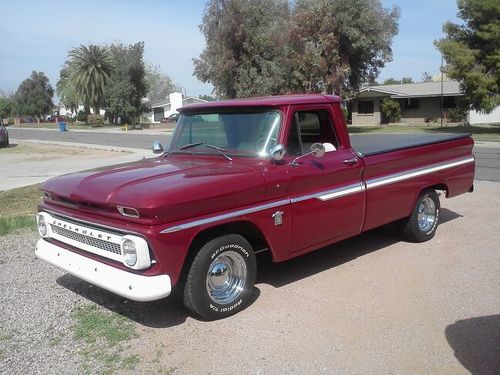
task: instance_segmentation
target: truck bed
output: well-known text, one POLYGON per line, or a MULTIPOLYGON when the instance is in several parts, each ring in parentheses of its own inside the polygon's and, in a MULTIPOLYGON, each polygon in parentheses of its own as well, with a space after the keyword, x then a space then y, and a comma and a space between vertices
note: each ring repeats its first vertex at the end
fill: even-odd
POLYGON ((352 148, 357 152, 359 152, 365 156, 375 155, 383 153, 416 147, 426 145, 470 137, 469 133, 457 134, 444 133, 446 134, 354 134, 350 135, 352 148))

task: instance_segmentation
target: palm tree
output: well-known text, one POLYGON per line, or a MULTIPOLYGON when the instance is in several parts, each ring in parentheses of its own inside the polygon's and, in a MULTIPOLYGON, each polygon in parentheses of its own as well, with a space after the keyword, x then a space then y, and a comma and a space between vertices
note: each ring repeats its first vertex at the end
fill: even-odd
POLYGON ((94 113, 99 115, 99 110, 104 103, 104 92, 106 83, 113 68, 113 63, 112 56, 108 48, 103 46, 91 45, 87 46, 81 45, 80 47, 72 49, 68 54, 69 58, 70 74, 70 78, 74 85, 79 96, 83 99, 84 103, 88 104, 94 108, 94 113))

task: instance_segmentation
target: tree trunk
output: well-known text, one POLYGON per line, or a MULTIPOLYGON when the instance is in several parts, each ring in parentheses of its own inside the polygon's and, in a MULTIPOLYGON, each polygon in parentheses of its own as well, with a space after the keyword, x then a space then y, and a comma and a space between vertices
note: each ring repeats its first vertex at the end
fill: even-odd
POLYGON ((100 114, 99 107, 95 107, 93 108, 94 112, 94 115, 98 115, 100 114))

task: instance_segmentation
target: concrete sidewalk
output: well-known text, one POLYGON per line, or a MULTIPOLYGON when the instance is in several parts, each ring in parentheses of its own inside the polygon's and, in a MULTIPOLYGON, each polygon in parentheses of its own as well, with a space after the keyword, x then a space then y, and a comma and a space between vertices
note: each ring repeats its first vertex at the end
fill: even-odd
MULTIPOLYGON (((161 128, 135 129, 130 129, 127 131, 123 130, 123 128, 116 127, 108 128, 104 127, 84 129, 76 128, 72 128, 69 124, 66 128, 68 132, 98 133, 107 134, 116 134, 145 135, 168 134, 173 134, 173 129, 165 128, 167 127, 161 128)), ((59 133, 59 129, 55 128, 48 128, 26 127, 12 127, 9 129, 15 130, 24 131, 28 132, 33 130, 50 132, 59 133)))
POLYGON ((0 150, 0 191, 21 187, 43 182, 48 179, 59 175, 112 165, 131 162, 154 156, 151 151, 137 149, 108 146, 67 143, 68 142, 24 141, 12 139, 12 144, 17 144, 16 146, 0 150))

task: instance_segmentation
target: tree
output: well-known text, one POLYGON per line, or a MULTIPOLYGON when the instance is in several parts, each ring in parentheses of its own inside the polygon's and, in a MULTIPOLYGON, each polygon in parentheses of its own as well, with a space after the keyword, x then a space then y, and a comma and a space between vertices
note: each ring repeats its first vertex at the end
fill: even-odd
POLYGON ((67 109, 74 113, 78 112, 79 107, 83 102, 78 94, 75 86, 71 80, 71 65, 67 60, 60 72, 59 76, 59 80, 56 85, 56 92, 60 99, 60 101, 65 107, 67 109))
POLYGON ((198 59, 194 59, 195 75, 204 82, 212 82, 216 95, 229 97, 263 95, 292 92, 324 92, 350 95, 364 83, 374 80, 385 63, 392 58, 391 41, 397 30, 398 8, 387 10, 383 8, 380 0, 356 0, 348 2, 337 0, 298 0, 290 4, 284 0, 210 0, 206 8, 201 29, 205 37, 207 46, 198 59))
POLYGON ((68 54, 68 62, 71 82, 82 101, 93 107, 95 114, 99 114, 99 110, 105 105, 105 87, 113 68, 113 60, 108 48, 102 46, 92 45, 81 45, 80 47, 70 50, 68 54))
POLYGON ((168 75, 164 73, 158 65, 147 64, 145 68, 145 80, 147 88, 147 92, 146 97, 151 101, 159 100, 160 99, 164 99, 171 93, 176 91, 180 91, 180 87, 174 84, 172 80, 168 75))
POLYGON ((356 0, 347 2, 339 0, 297 0, 295 3, 292 32, 292 60, 295 82, 298 90, 305 91, 334 93, 349 96, 359 89, 365 82, 373 81, 387 61, 392 59, 391 42, 398 29, 399 8, 395 7, 390 10, 384 9, 380 0, 356 0))
POLYGON ((450 78, 458 80, 471 107, 479 111, 490 112, 500 103, 500 2, 496 0, 457 0, 459 15, 465 23, 460 25, 448 21, 443 28, 445 37, 435 42, 436 47, 440 50, 446 61, 445 72, 450 78))
POLYGON ((203 82, 211 82, 214 86, 214 91, 217 96, 233 98, 239 96, 269 95, 282 92, 286 81, 286 73, 284 69, 286 61, 286 25, 289 14, 288 2, 284 0, 210 0, 206 7, 202 23, 200 28, 206 39, 206 48, 199 57, 194 59, 194 75, 203 82))
POLYGON ((39 123, 41 116, 52 112, 53 106, 52 97, 53 99, 54 91, 49 82, 49 80, 43 72, 39 72, 33 71, 30 77, 24 80, 19 86, 14 96, 16 111, 19 115, 29 115, 36 116, 39 123))
POLYGON ((144 42, 139 42, 133 45, 113 44, 110 48, 114 67, 111 73, 105 89, 105 95, 107 103, 106 109, 108 114, 113 116, 120 117, 125 121, 130 122, 134 125, 142 110, 142 99, 146 95, 147 89, 145 78, 145 65, 143 60, 144 42))
POLYGON ((14 95, 13 93, 0 90, 0 119, 6 118, 10 116, 14 113, 15 106, 14 95))
POLYGON ((422 75, 422 82, 433 82, 433 78, 431 74, 427 72, 424 72, 422 75))
POLYGON ((391 77, 385 80, 384 79, 383 85, 387 85, 402 84, 406 84, 413 83, 413 81, 411 77, 403 77, 403 78, 399 80, 391 77))

